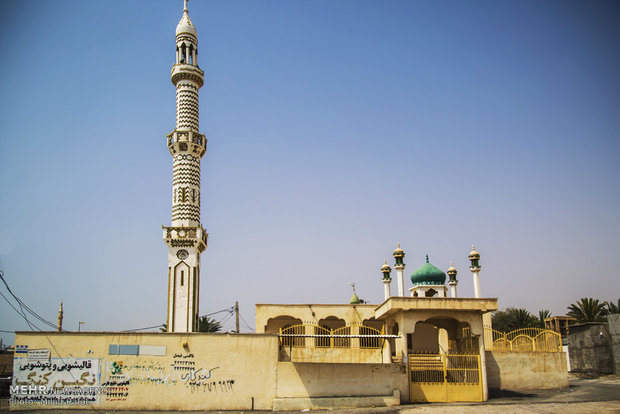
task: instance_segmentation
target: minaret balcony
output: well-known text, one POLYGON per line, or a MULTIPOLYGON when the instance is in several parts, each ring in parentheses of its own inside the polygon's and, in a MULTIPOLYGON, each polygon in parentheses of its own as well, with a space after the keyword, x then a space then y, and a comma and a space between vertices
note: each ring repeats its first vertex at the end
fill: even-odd
POLYGON ((201 254, 207 247, 207 243, 208 235, 202 226, 194 227, 187 227, 183 226, 179 227, 170 227, 162 226, 163 234, 163 238, 166 244, 170 247, 176 247, 196 248, 201 254))
POLYGON ((172 157, 180 153, 191 153, 201 158, 205 154, 206 150, 207 139, 204 135, 191 131, 174 131, 167 135, 168 147, 172 157))
POLYGON ((195 82, 199 88, 203 86, 204 82, 204 72, 196 65, 182 63, 173 65, 171 72, 171 80, 175 87, 177 83, 182 80, 189 80, 195 82))

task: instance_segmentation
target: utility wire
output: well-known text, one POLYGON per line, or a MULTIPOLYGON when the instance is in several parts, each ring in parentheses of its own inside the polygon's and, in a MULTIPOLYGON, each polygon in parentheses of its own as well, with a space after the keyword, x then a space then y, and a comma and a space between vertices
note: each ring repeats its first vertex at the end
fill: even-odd
MULTIPOLYGON (((4 277, 4 272, 0 269, 0 278, 4 284, 6 288, 13 298, 16 300, 19 305, 24 317, 29 325, 32 323, 26 317, 23 311, 24 308, 33 316, 40 321, 46 324, 52 328, 57 330, 57 325, 53 324, 42 317, 29 307, 14 294, 10 288, 4 277)), ((42 330, 40 329, 37 327, 38 330, 42 330)))
POLYGON ((5 295, 0 292, 0 294, 5 300, 26 322, 32 331, 36 330, 33 328, 40 331, 42 330, 29 321, 22 309, 21 311, 16 308, 15 307, 6 297, 5 295))
POLYGON ((255 329, 251 327, 243 317, 240 312, 239 315, 242 321, 243 321, 247 328, 253 332, 255 332, 255 329))
POLYGON ((220 313, 224 312, 228 312, 230 313, 234 311, 234 305, 233 307, 224 309, 219 311, 214 312, 201 316, 211 316, 220 313))
POLYGON ((138 331, 152 329, 157 328, 161 328, 164 326, 162 324, 158 325, 149 327, 132 329, 120 331, 123 332, 133 332, 138 331))

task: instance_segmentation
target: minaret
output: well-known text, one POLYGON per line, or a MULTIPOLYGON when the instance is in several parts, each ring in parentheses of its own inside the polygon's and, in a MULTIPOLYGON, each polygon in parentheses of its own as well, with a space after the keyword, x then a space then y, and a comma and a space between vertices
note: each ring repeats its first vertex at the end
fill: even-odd
POLYGON ((169 266, 167 326, 168 332, 195 332, 198 327, 200 256, 207 246, 207 234, 200 222, 200 161, 206 150, 206 137, 199 133, 199 114, 198 91, 204 84, 204 73, 199 67, 197 61, 197 32, 188 15, 187 0, 184 0, 183 15, 176 29, 176 59, 171 71, 171 80, 176 88, 176 129, 167 136, 167 145, 173 159, 172 202, 172 222, 170 227, 163 227, 163 237, 169 249, 169 266))
POLYGON ((474 292, 474 298, 480 298, 480 286, 479 273, 481 269, 479 262, 480 258, 480 254, 475 250, 475 246, 472 246, 472 250, 469 255, 469 259, 471 262, 470 270, 473 274, 474 292))
POLYGON ((456 278, 457 274, 457 269, 453 266, 453 262, 451 262, 451 264, 447 271, 447 275, 449 276, 449 281, 448 283, 450 287, 450 291, 451 297, 456 298, 457 296, 457 288, 458 282, 456 278))
POLYGON ((63 307, 62 300, 61 300, 58 313, 58 321, 57 330, 58 332, 62 332, 63 313, 63 307))
POLYGON ((398 247, 394 250, 393 255, 395 259, 395 264, 394 268, 396 269, 397 273, 398 294, 399 298, 405 296, 404 281, 403 272, 406 266, 403 261, 405 255, 404 251, 400 248, 400 244, 398 241, 397 246, 398 247))
POLYGON ((384 264, 381 268, 381 273, 383 274, 384 292, 384 300, 386 300, 391 296, 390 287, 391 280, 392 280, 390 276, 391 270, 390 266, 387 263, 387 259, 386 259, 384 264))

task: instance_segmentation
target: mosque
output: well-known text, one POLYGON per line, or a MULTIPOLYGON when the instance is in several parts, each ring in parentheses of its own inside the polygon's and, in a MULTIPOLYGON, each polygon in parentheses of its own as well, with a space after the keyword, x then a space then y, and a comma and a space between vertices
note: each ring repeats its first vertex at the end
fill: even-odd
POLYGON ((490 312, 497 310, 498 298, 482 298, 480 286, 480 255, 474 247, 469 255, 475 297, 457 296, 457 271, 452 264, 445 273, 428 260, 411 274, 411 286, 405 291, 405 252, 398 243, 393 253, 397 292, 392 294, 392 269, 386 260, 377 273, 377 290, 383 283, 384 301, 379 304, 362 303, 355 293, 348 304, 256 304, 256 334, 197 332, 199 309, 200 257, 207 247, 207 234, 200 221, 200 162, 206 151, 207 138, 199 132, 199 89, 204 85, 204 72, 198 65, 198 35, 185 0, 175 36, 176 45, 171 80, 176 89, 176 126, 165 140, 173 162, 171 226, 163 226, 163 238, 169 250, 168 267, 167 333, 79 332, 16 332, 16 346, 10 404, 11 409, 58 408, 116 410, 295 410, 329 408, 386 406, 433 401, 486 401, 489 388, 516 388, 526 383, 537 388, 568 387, 565 354, 546 348, 544 352, 511 353, 499 352, 491 330, 490 312))

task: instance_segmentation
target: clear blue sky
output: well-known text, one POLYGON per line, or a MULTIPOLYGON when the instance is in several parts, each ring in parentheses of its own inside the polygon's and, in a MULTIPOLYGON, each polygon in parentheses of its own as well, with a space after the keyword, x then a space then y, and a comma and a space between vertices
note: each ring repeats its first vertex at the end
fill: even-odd
MULTIPOLYGON (((242 317, 254 326, 254 303, 348 303, 353 281, 361 298, 376 303, 383 299, 379 269, 399 240, 406 253, 407 275, 423 264, 425 254, 444 271, 454 259, 462 297, 474 294, 466 256, 474 243, 482 255, 482 295, 500 298, 500 307, 514 306, 563 314, 569 304, 584 296, 616 301, 620 295, 619 259, 620 245, 620 3, 605 1, 191 1, 188 8, 199 35, 199 63, 207 78, 200 95, 201 129, 209 137, 208 151, 202 162, 202 221, 210 234, 209 247, 202 257, 201 315, 226 308, 240 300, 242 317)), ((175 128, 175 90, 168 77, 174 57, 174 29, 181 16, 182 0, 31 1, 1 1, 0 129, 0 265, 14 291, 24 302, 54 323, 59 300, 65 303, 65 329, 77 329, 77 321, 86 321, 85 330, 121 330, 156 325, 165 322, 167 286, 167 249, 161 238, 161 224, 170 224, 172 164, 164 136, 175 128)), ((28 330, 26 323, 0 298, 1 330, 28 330)), ((12 334, 2 334, 3 341, 13 343, 12 334)))

